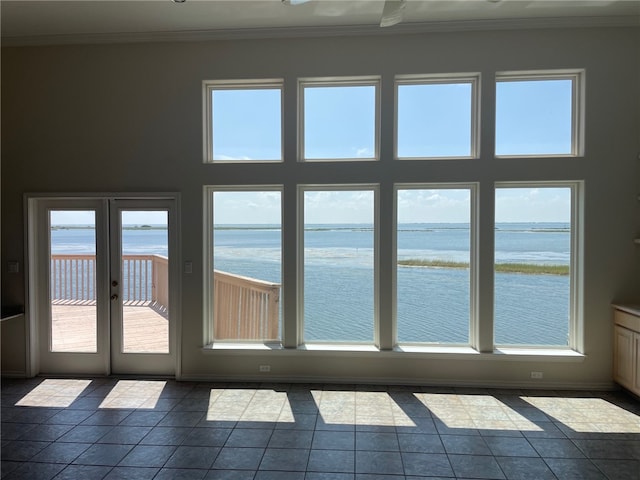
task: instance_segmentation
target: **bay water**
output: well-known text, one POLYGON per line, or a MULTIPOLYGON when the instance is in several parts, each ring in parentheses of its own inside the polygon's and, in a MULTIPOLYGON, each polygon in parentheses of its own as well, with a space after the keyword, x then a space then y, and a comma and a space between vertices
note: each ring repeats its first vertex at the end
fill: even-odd
MULTIPOLYGON (((372 343, 374 327, 374 234, 371 225, 304 225, 304 337, 306 341, 342 341, 372 343)), ((399 343, 468 344, 471 309, 470 269, 397 266, 397 334, 399 343)), ((535 345, 566 345, 568 341, 570 276, 496 272, 494 284, 494 335, 496 344, 535 345)), ((217 225, 214 234, 214 267, 219 270, 277 283, 281 283, 281 232, 279 226, 261 225, 217 225)), ((565 223, 497 223, 495 239, 495 263, 512 263, 570 265, 570 225, 565 223)), ((397 260, 437 260, 469 263, 470 233, 468 224, 402 224, 397 227, 397 260)), ((167 254, 166 229, 124 228, 122 236, 124 254, 167 254)), ((95 253, 93 230, 58 226, 51 231, 51 253, 95 253)), ((481 292, 487 287, 478 285, 481 292)))

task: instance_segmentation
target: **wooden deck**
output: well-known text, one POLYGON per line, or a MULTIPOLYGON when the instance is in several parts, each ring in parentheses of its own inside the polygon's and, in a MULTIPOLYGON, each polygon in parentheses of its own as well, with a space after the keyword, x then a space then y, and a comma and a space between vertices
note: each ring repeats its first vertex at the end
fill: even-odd
MULTIPOLYGON (((63 305, 52 305, 52 350, 56 352, 96 352, 96 306, 89 304, 65 304, 63 305)), ((123 324, 123 353, 168 353, 168 320, 165 312, 160 311, 149 305, 136 306, 124 305, 123 310, 124 317, 123 324)))

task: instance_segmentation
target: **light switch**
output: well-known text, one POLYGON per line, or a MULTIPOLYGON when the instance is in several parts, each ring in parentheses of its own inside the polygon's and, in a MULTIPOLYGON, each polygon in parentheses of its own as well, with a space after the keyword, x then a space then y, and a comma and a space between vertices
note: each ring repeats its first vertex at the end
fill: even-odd
POLYGON ((8 262, 8 273, 18 273, 19 271, 19 262, 12 261, 14 262, 8 262))
POLYGON ((184 264, 184 273, 187 274, 191 274, 192 272, 192 262, 190 261, 186 261, 184 264))

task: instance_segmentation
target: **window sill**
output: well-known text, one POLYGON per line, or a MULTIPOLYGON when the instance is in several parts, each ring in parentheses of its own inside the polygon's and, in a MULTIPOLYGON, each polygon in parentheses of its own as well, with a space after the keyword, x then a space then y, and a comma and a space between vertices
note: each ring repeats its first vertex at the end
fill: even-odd
POLYGON ((445 357, 449 359, 491 361, 521 361, 525 362, 529 361, 542 362, 582 362, 586 356, 573 350, 563 348, 509 347, 503 347, 497 348, 492 352, 483 353, 467 346, 398 346, 393 350, 400 355, 405 355, 418 356, 422 358, 441 358, 445 357))
POLYGON ((567 158, 581 158, 584 156, 579 154, 567 153, 559 153, 555 154, 509 154, 495 155, 494 159, 544 159, 567 158))
POLYGON ((228 352, 237 351, 257 352, 276 351, 281 351, 285 349, 278 343, 268 344, 270 343, 247 343, 225 342, 217 342, 215 343, 209 344, 202 347, 202 352, 224 351, 228 352))
POLYGON ((437 161, 460 160, 476 160, 480 158, 476 155, 464 155, 460 156, 443 156, 421 157, 395 157, 396 161, 404 162, 421 161, 437 161))
POLYGON ((305 344, 298 347, 298 350, 314 352, 353 352, 378 353, 382 352, 378 348, 371 344, 341 344, 321 343, 316 344, 305 344))
POLYGON ((576 351, 568 348, 562 348, 508 347, 500 347, 495 349, 493 353, 489 354, 497 359, 505 358, 512 361, 551 361, 582 362, 586 358, 585 354, 576 351))
POLYGON ((424 359, 442 359, 496 361, 582 362, 587 356, 567 348, 505 347, 496 348, 493 352, 482 353, 468 346, 398 346, 392 350, 380 350, 373 345, 345 344, 308 344, 302 345, 297 348, 284 348, 281 344, 245 343, 216 343, 203 346, 202 351, 206 354, 264 354, 271 352, 281 355, 303 355, 307 354, 361 356, 369 356, 376 357, 385 356, 397 358, 404 357, 418 357, 424 359))

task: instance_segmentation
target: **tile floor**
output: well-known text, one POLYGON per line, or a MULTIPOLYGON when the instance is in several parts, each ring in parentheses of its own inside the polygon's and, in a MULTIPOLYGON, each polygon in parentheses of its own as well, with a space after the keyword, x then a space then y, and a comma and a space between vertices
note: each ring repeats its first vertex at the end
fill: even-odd
POLYGON ((568 392, 350 385, 230 384, 120 379, 66 379, 40 378, 24 380, 3 379, 1 428, 2 479, 57 480, 127 479, 340 480, 390 480, 431 478, 492 479, 609 479, 613 480, 640 479, 640 401, 622 392, 568 392))

